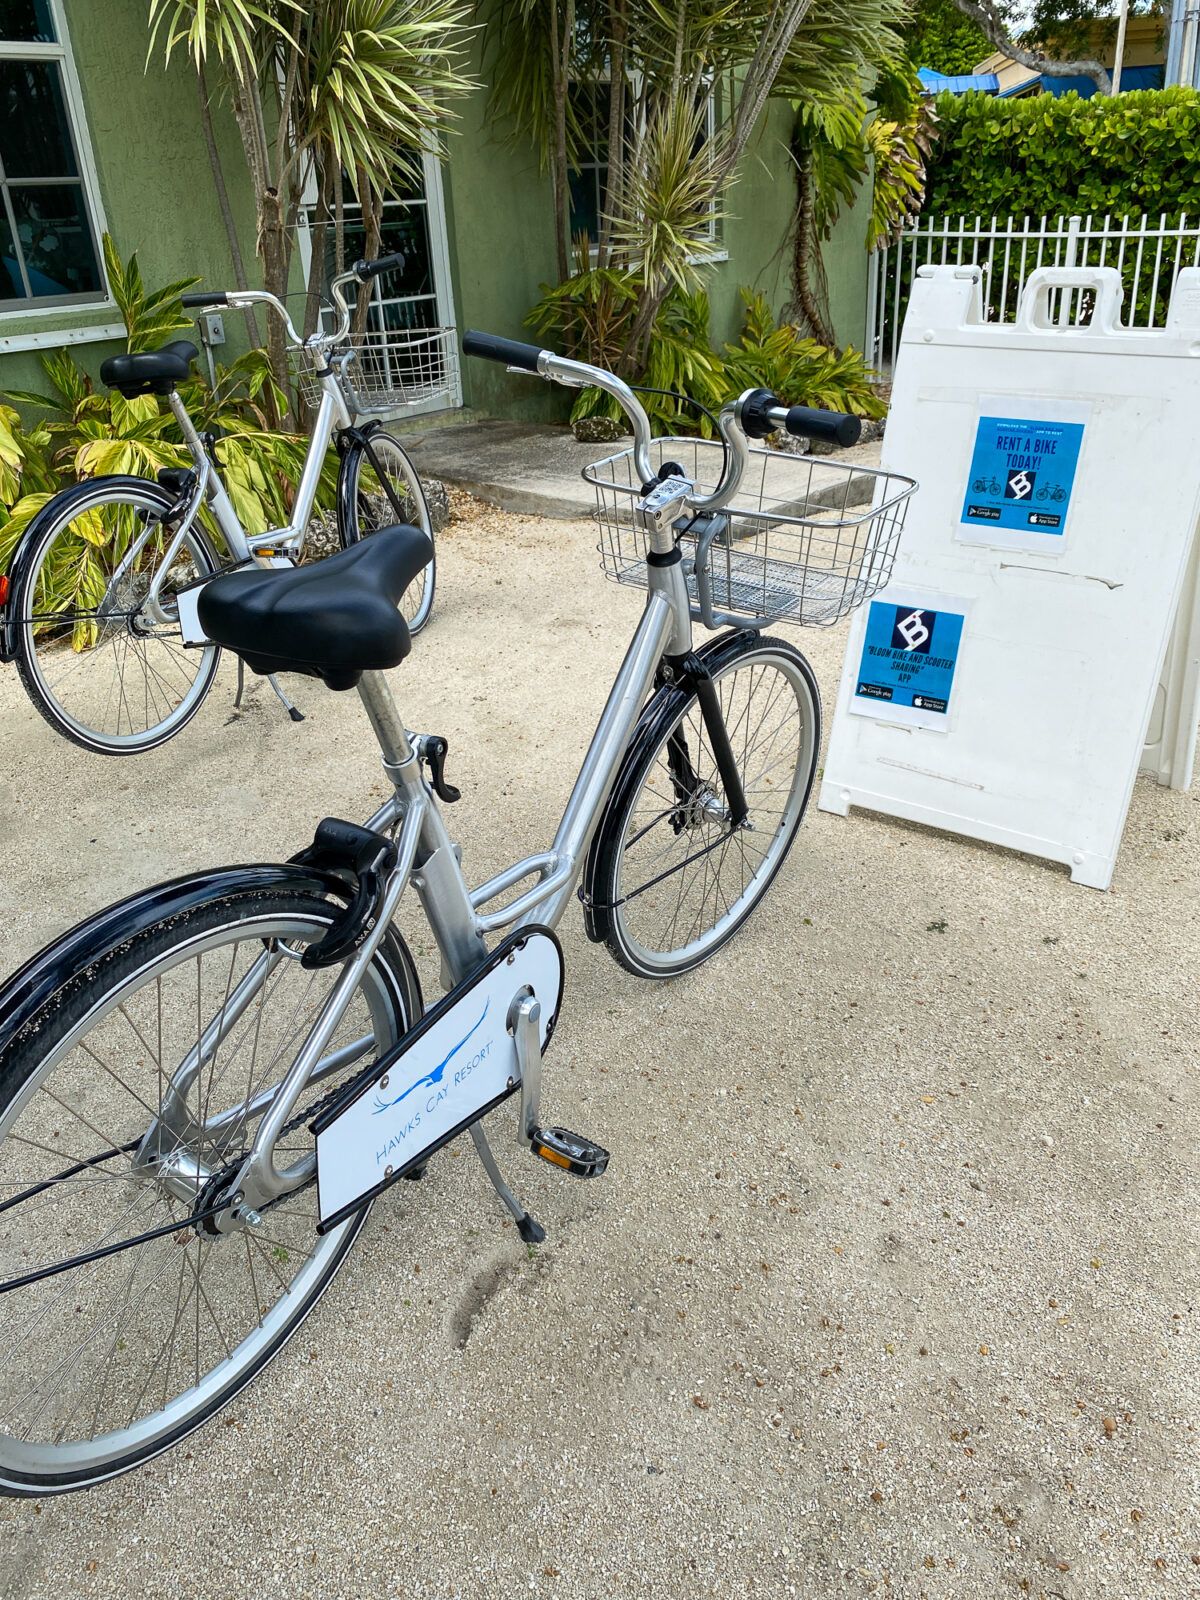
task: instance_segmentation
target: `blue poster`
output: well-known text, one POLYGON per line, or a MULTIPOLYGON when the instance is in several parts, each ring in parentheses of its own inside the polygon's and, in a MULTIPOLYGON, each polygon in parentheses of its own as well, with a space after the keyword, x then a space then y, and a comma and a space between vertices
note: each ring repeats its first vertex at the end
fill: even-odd
POLYGON ((968 526, 1061 537, 1065 528, 1084 429, 1081 422, 1040 421, 981 415, 978 424, 961 521, 968 526))
POLYGON ((937 726, 948 716, 964 624, 962 612, 875 600, 869 606, 852 708, 864 714, 937 726))

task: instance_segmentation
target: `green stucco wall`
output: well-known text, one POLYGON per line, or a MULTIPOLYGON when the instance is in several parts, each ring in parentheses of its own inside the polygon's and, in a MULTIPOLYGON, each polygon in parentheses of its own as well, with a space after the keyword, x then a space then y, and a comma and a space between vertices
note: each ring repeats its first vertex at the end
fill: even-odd
MULTIPOLYGON (((105 222, 124 258, 137 250, 143 277, 150 287, 194 275, 215 286, 233 285, 232 267, 200 125, 196 76, 182 51, 166 69, 157 58, 146 70, 147 33, 145 0, 63 0, 98 177, 105 222)), ((214 119, 226 177, 248 267, 252 269, 254 229, 252 199, 244 179, 244 162, 236 128, 224 107, 216 107, 214 119)), ((120 323, 119 314, 111 307, 68 310, 52 316, 0 318, 1 335, 120 323)), ((0 389, 43 387, 37 351, 0 354, 0 389)), ((77 359, 94 374, 102 358, 122 345, 89 343, 72 346, 77 359)), ((228 332, 233 350, 244 333, 240 317, 230 316, 228 332)))
MULTIPOLYGON (((544 283, 554 278, 553 206, 550 179, 539 170, 536 150, 510 144, 486 124, 486 96, 480 93, 467 104, 457 131, 451 136, 444 174, 456 312, 460 327, 474 327, 516 338, 531 338, 522 321, 544 283)), ((712 314, 710 332, 715 343, 735 338, 741 326, 740 287, 759 289, 778 312, 790 299, 791 227, 796 198, 795 171, 788 149, 793 112, 785 102, 771 102, 727 199, 721 233, 725 258, 706 269, 712 314)), ((840 341, 863 348, 867 263, 864 245, 866 218, 859 206, 849 212, 823 250, 832 316, 840 341)), ((532 380, 520 379, 487 362, 463 361, 464 402, 481 412, 529 417, 563 416, 563 398, 532 380)), ((478 76, 482 68, 477 56, 472 67, 478 76)))
MULTIPOLYGON (((233 285, 232 268, 200 126, 195 72, 181 51, 167 68, 157 58, 146 70, 146 9, 144 0, 64 0, 107 225, 124 257, 136 250, 148 286, 193 275, 214 286, 233 285)), ((483 90, 461 103, 443 172, 456 322, 516 337, 529 337, 522 319, 554 272, 553 219, 550 185, 532 148, 510 145, 487 124, 487 97, 483 90)), ((714 341, 734 337, 740 325, 739 286, 760 288, 778 310, 788 301, 791 223, 795 196, 794 170, 787 149, 791 112, 784 103, 772 103, 728 197, 721 241, 728 257, 708 269, 714 341)), ((841 340, 862 346, 865 310, 866 257, 861 244, 866 221, 851 212, 825 250, 833 319, 841 340)), ((563 394, 535 381, 519 379, 486 362, 463 361, 464 401, 479 412, 535 418, 563 415, 563 394)), ((227 107, 214 103, 214 122, 251 282, 259 281, 253 247, 254 219, 240 142, 227 107)), ((32 318, 10 315, 0 318, 0 336, 108 324, 120 319, 112 307, 32 318)), ((37 351, 0 354, 0 390, 44 387, 37 351)), ((115 344, 74 344, 74 355, 92 373, 115 344)), ((244 325, 236 313, 226 317, 229 355, 244 347, 244 325)), ((474 72, 483 75, 477 39, 474 72)))

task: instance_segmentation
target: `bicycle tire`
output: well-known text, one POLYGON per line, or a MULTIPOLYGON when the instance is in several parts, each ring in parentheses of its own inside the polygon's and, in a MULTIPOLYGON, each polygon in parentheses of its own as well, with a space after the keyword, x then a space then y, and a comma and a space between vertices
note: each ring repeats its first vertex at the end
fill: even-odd
MULTIPOLYGON (((255 1277, 254 1253, 272 1241, 242 1232, 252 1294, 246 1335, 230 1349, 227 1303, 239 1233, 207 1239, 200 1227, 186 1227, 93 1264, 0 1295, 0 1325, 6 1357, 0 1375, 0 1494, 37 1497, 88 1487, 138 1467, 201 1428, 277 1356, 333 1281, 366 1219, 366 1208, 313 1243, 286 1285, 287 1250, 269 1252, 282 1292, 269 1307, 259 1298, 272 1287, 264 1264, 255 1277), (168 1289, 178 1260, 180 1285, 168 1343, 181 1325, 180 1300, 189 1256, 195 1276, 195 1384, 166 1400, 176 1352, 167 1357, 162 1405, 133 1420, 166 1354, 165 1342, 150 1369, 125 1427, 96 1432, 101 1409, 109 1401, 120 1415, 144 1370, 136 1362, 136 1330, 130 1319, 165 1273, 168 1289), (52 1362, 64 1337, 53 1320, 55 1286, 70 1285, 65 1343, 71 1346, 92 1312, 102 1330, 97 1347, 92 1331, 49 1375, 66 1372, 36 1412, 41 1393, 35 1381, 31 1396, 17 1355, 29 1342, 29 1317, 38 1335, 33 1361, 52 1362), (69 1380, 84 1391, 84 1414, 95 1404, 90 1439, 29 1437, 35 1427, 48 1437, 60 1418, 64 1436, 80 1411, 70 1389, 57 1398, 69 1380), (201 1282, 204 1304, 229 1358, 201 1372, 201 1282), (112 1332, 104 1373, 96 1373, 93 1358, 112 1332), (124 1307, 107 1292, 127 1272, 124 1307), (140 1299, 133 1304, 134 1287, 154 1271, 140 1299), (214 1260, 224 1263, 218 1276, 204 1279, 214 1260), (32 1411, 23 1438, 14 1437, 32 1411), (164 1256, 170 1270, 155 1268, 164 1256), (40 1420, 53 1404, 49 1422, 40 1420)), ((205 957, 227 949, 240 929, 248 960, 261 959, 263 931, 280 928, 284 939, 319 937, 339 910, 315 885, 263 888, 247 874, 242 890, 227 876, 213 893, 172 912, 168 905, 51 994, 0 1054, 0 1195, 11 1201, 13 1185, 39 1181, 44 1174, 30 1173, 31 1153, 49 1166, 78 1153, 69 1146, 91 1129, 94 1143, 124 1130, 105 1127, 118 1102, 127 1105, 133 1139, 148 1119, 133 1103, 143 1084, 133 1047, 120 1060, 120 1076, 106 1077, 88 1054, 90 1080, 82 1075, 81 1041, 87 1039, 102 1058, 106 1026, 122 1029, 143 995, 152 1016, 153 994, 157 992, 159 1057, 176 1015, 167 999, 167 1034, 163 1032, 163 984, 179 973, 190 1012, 191 960, 195 959, 197 997, 205 957), (77 1094, 56 1096, 44 1087, 71 1070, 72 1061, 81 1070, 77 1094), (46 1136, 33 1145, 29 1138, 57 1120, 68 1126, 68 1145, 46 1136)), ((84 1225, 102 1229, 111 1215, 94 1197, 134 1184, 135 1202, 118 1222, 120 1239, 150 1228, 162 1213, 191 1215, 195 1204, 159 1194, 155 1177, 132 1175, 111 1161, 129 1162, 129 1141, 116 1137, 106 1159, 58 1180, 50 1199, 76 1228, 81 1205, 88 1207, 84 1225), (82 1200, 72 1201, 70 1183, 78 1179, 82 1200), (134 1216, 149 1195, 155 1210, 134 1216)), ((393 927, 389 929, 351 1002, 364 997, 372 1031, 364 1036, 379 1052, 393 1044, 421 1013, 420 989, 409 952, 393 927)), ((88 1248, 88 1238, 64 1234, 69 1244, 47 1238, 42 1192, 20 1203, 36 1207, 21 1233, 21 1211, 9 1203, 0 1230, 0 1281, 18 1276, 44 1259, 57 1263, 88 1248)), ((250 1122, 242 1113, 258 1090, 251 1069, 243 1103, 234 1098, 232 1160, 239 1160, 250 1122)), ((265 1212, 266 1234, 308 1240, 307 1218, 285 1222, 286 1212, 265 1212)), ((146 1351, 154 1348, 153 1318, 163 1326, 172 1313, 152 1297, 143 1319, 150 1330, 146 1351)), ((310 1090, 318 1097, 301 1107, 307 1117, 339 1077, 333 1075, 310 1090)), ((220 995, 223 963, 209 964, 208 979, 213 994, 220 995)), ((291 981, 294 966, 281 955, 270 977, 291 981)), ((316 1195, 311 1187, 286 1197, 289 1208, 316 1195)), ((222 1072, 233 1070, 235 1023, 228 1032, 230 1054, 222 1072)), ((286 1140, 311 1140, 304 1119, 286 1140)), ((253 1041, 257 1052, 265 1026, 260 1009, 253 1041)), ((239 946, 235 941, 226 986, 227 999, 239 946)), ((208 1118, 211 1086, 204 1099, 201 1127, 208 1118)), ((225 1144, 215 1139, 212 1150, 227 1160, 225 1144)), ((205 1325, 206 1348, 213 1348, 212 1331, 205 1325)), ((217 1083, 218 1048, 210 1073, 217 1083)), ((332 983, 340 969, 324 969, 332 983)), ((344 1071, 359 1070, 361 1056, 344 1071)), ((352 1014, 350 1030, 363 1024, 352 1014)), ((271 1083, 272 1059, 263 1083, 271 1083)))
MULTIPOLYGON (((14 643, 14 659, 23 687, 40 715, 56 732, 82 748, 98 754, 127 755, 153 750, 172 738, 195 716, 212 686, 219 662, 220 648, 214 645, 188 652, 165 632, 138 633, 130 616, 114 623, 104 620, 99 611, 77 613, 87 626, 106 626, 107 635, 79 652, 61 634, 39 650, 39 638, 51 625, 48 611, 43 618, 41 578, 52 560, 71 557, 71 543, 84 544, 83 536, 71 530, 82 518, 101 513, 104 507, 129 509, 134 514, 167 512, 176 498, 156 483, 135 477, 108 476, 78 485, 51 500, 28 530, 12 561, 14 577, 10 625, 14 643), (74 687, 95 682, 100 671, 99 659, 110 642, 121 689, 115 704, 116 730, 107 732, 64 703, 64 684, 89 656, 94 670, 74 687), (136 675, 129 695, 123 684, 132 649, 134 673, 140 665, 146 726, 135 729, 136 675), (169 705, 179 681, 165 676, 166 672, 182 674, 185 687, 177 704, 169 705), (51 665, 64 659, 68 650, 75 664, 60 673, 51 665), (155 662, 149 660, 152 643, 170 651, 169 659, 157 650, 155 662), (130 721, 129 732, 120 733, 123 706, 130 721), (197 664, 190 684, 185 679, 193 661, 197 664), (157 721, 150 721, 151 701, 157 721), (56 543, 64 546, 56 557, 56 543)), ((218 572, 220 563, 210 539, 197 524, 187 533, 187 556, 182 576, 189 579, 218 572)), ((112 703, 112 684, 104 698, 105 716, 112 703)), ((145 573, 127 581, 140 586, 145 573)))
POLYGON ((695 692, 663 684, 647 704, 593 843, 585 878, 585 904, 589 936, 606 945, 621 967, 639 977, 657 979, 681 975, 710 958, 742 927, 771 885, 789 853, 805 813, 816 771, 821 723, 819 688, 807 658, 788 642, 743 631, 713 640, 699 654, 715 682, 750 809, 747 829, 727 829, 715 759, 708 747, 695 692), (798 716, 795 757, 785 798, 763 850, 754 834, 772 821, 770 772, 787 766, 786 754, 775 754, 783 724, 773 732, 751 724, 755 666, 790 684, 798 716), (689 938, 663 949, 634 931, 656 920, 666 905, 663 938, 686 915, 689 938), (677 734, 683 738, 695 780, 684 795, 670 771, 670 744, 677 734), (727 861, 741 861, 740 890, 730 899, 718 877, 727 861), (772 765, 756 777, 749 761, 770 737, 775 741, 765 748, 772 765), (630 854, 654 830, 654 859, 644 853, 627 866, 630 854), (725 911, 706 926, 703 918, 711 884, 714 912, 725 898, 725 911), (752 675, 741 694, 735 678, 748 668, 752 675), (747 846, 761 858, 747 875, 747 846))
POLYGON ((427 624, 433 607, 436 585, 436 543, 425 492, 415 467, 395 436, 380 427, 363 430, 363 435, 390 481, 400 509, 380 487, 365 444, 354 441, 342 459, 339 477, 337 526, 343 549, 382 527, 401 521, 419 527, 429 538, 435 553, 423 572, 408 588, 399 606, 413 636, 427 624))

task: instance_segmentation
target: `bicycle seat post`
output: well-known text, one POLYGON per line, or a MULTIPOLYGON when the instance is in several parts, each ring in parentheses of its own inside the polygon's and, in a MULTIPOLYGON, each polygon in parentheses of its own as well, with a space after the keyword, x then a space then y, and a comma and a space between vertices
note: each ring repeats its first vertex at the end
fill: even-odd
POLYGON ((358 686, 359 694, 382 752, 384 768, 395 785, 402 787, 401 770, 414 760, 415 754, 406 729, 400 717, 386 675, 381 670, 367 670, 362 673, 358 686))

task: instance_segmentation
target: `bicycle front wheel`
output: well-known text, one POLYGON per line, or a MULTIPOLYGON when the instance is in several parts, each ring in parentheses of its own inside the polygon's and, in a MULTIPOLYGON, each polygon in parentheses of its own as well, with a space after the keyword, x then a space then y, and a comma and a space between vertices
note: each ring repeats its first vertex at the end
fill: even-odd
POLYGON ((208 539, 197 526, 188 532, 161 583, 157 615, 149 608, 151 581, 158 575, 177 528, 164 520, 175 499, 156 483, 131 477, 102 478, 63 495, 40 532, 12 599, 17 669, 33 704, 57 733, 96 753, 124 755, 150 750, 171 739, 195 714, 212 684, 219 658, 218 647, 184 648, 174 595, 179 588, 217 571, 219 563, 208 539))
POLYGON ((734 826, 697 696, 664 686, 652 701, 607 810, 594 846, 589 913, 592 929, 628 971, 646 978, 672 977, 698 966, 730 939, 756 907, 782 865, 803 818, 813 782, 820 742, 820 693, 806 657, 785 641, 741 633, 718 640, 705 653, 749 809, 744 823, 734 826))
MULTIPOLYGON (((417 471, 398 441, 391 434, 378 430, 367 435, 375 462, 362 446, 353 446, 345 461, 339 496, 338 528, 344 548, 385 526, 403 522, 422 529, 434 545, 434 535, 426 499, 417 471)), ((436 554, 408 588, 400 601, 400 609, 412 634, 416 634, 427 622, 433 606, 436 578, 436 554)))
MULTIPOLYGON (((133 1468, 184 1438, 221 1408, 277 1354, 331 1282, 363 1223, 365 1211, 318 1237, 315 1185, 297 1189, 249 1223, 223 1235, 191 1220, 234 1174, 286 1071, 342 969, 302 969, 302 949, 325 934, 339 908, 313 887, 217 889, 209 899, 150 924, 91 965, 34 1016, 0 1058, 0 1363, 0 1492, 33 1496, 86 1487, 133 1468), (90 1254, 146 1234, 156 1235, 114 1254, 86 1260, 90 1254)), ((275 1149, 281 1169, 312 1155, 309 1125, 317 1100, 394 1044, 420 1013, 419 989, 404 945, 388 931, 275 1149)))

